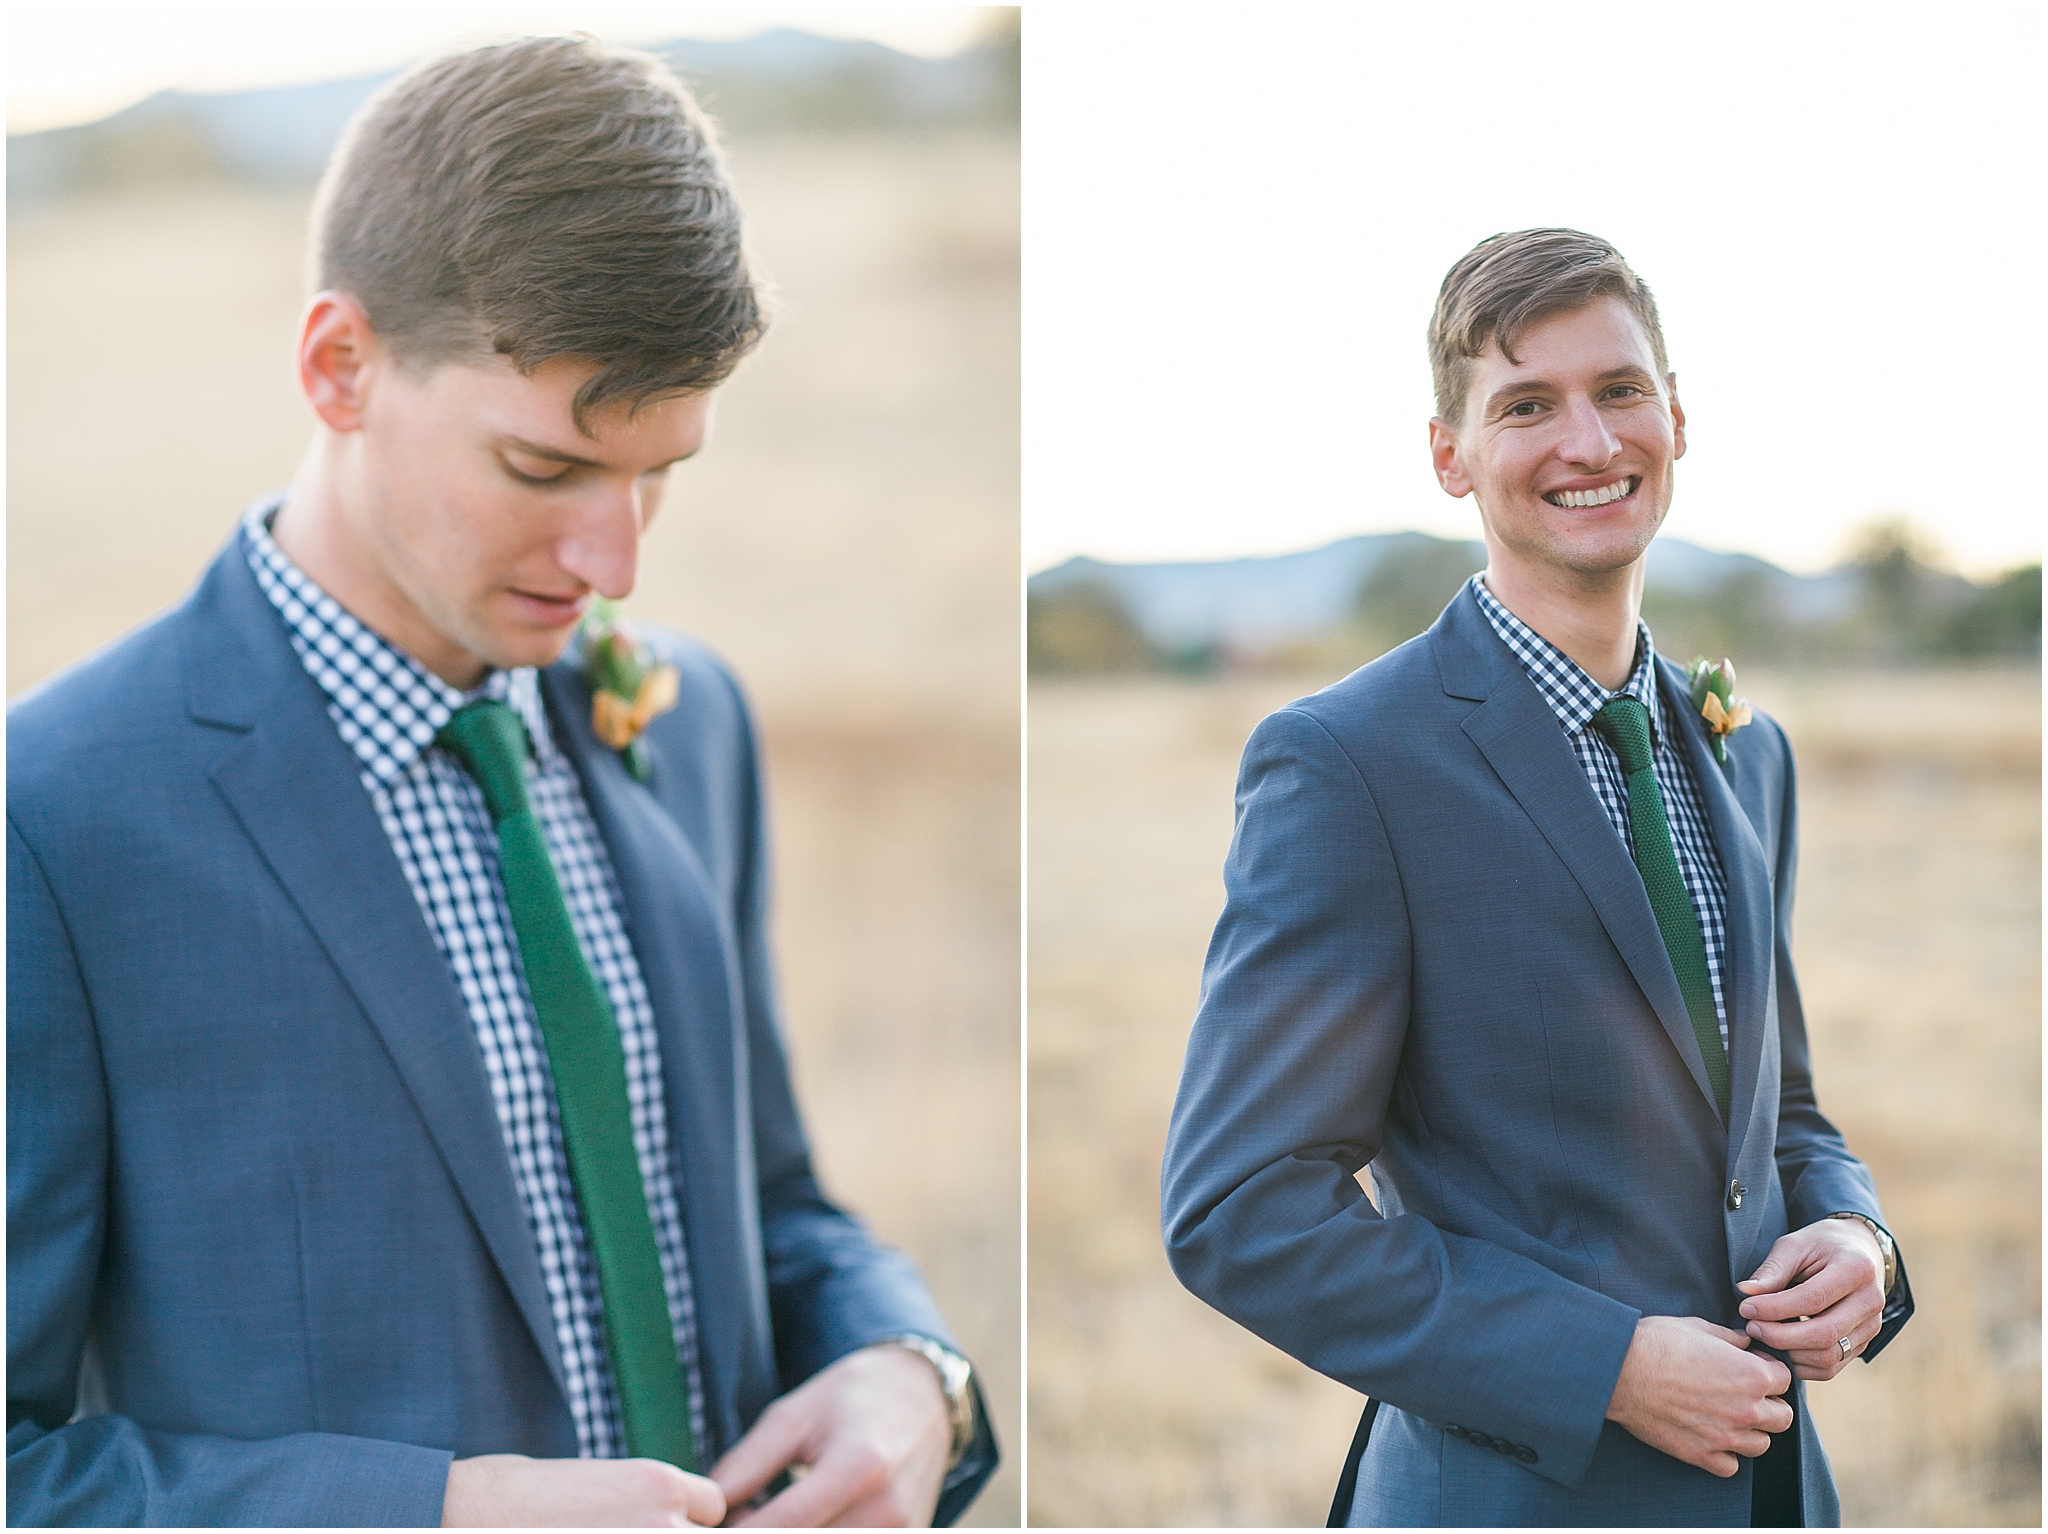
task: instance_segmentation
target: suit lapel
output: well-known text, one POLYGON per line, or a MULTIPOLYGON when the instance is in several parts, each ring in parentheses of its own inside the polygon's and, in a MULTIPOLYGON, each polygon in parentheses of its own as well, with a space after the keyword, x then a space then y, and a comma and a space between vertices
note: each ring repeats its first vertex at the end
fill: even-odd
POLYGON ((1461 592, 1431 635, 1447 693, 1483 701, 1463 722, 1463 728, 1580 886, 1712 1111, 1719 1116, 1705 1062, 1645 888, 1626 847, 1607 818, 1554 713, 1490 625, 1469 591, 1461 592))
POLYGON ((1731 788, 1727 769, 1715 762, 1708 730, 1690 705, 1684 674, 1668 660, 1660 660, 1659 684, 1674 705, 1686 759, 1707 810, 1711 830, 1727 884, 1722 996, 1728 1021, 1731 1077, 1730 1142, 1732 1164, 1754 1113, 1765 1042, 1773 944, 1774 899, 1768 863, 1755 830, 1731 788))
MULTIPOLYGON (((770 1337, 749 1128, 743 1127, 748 1067, 734 1046, 744 1032, 737 1004, 742 993, 732 921, 702 858, 648 786, 633 780, 617 753, 602 745, 590 730, 590 696, 572 660, 564 660, 541 673, 557 741, 574 761, 618 878, 625 919, 660 1034, 667 1115, 693 1280, 698 1354, 719 1442, 729 1446, 738 1436, 748 1340, 770 1337)), ((643 735, 654 787, 662 787, 664 764, 657 742, 643 735)))
POLYGON ((250 574, 237 536, 209 572, 199 593, 188 653, 188 694, 194 718, 240 732, 213 769, 213 782, 348 985, 390 1056, 557 1383, 567 1397, 556 1332, 539 1262, 519 1198, 471 1021, 317 686, 297 661, 275 613, 250 574))

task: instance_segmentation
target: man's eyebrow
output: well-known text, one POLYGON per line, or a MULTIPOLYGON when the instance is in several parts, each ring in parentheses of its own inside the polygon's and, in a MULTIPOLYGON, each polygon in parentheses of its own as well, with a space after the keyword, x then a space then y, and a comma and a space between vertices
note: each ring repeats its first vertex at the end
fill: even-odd
MULTIPOLYGON (((606 465, 570 452, 531 441, 510 433, 500 435, 499 441, 504 445, 513 447, 531 456, 571 465, 603 469, 606 465)), ((651 473, 666 469, 693 456, 695 453, 686 453, 646 471, 651 473)))
MULTIPOLYGON (((1557 386, 1550 381, 1540 377, 1529 377, 1508 382, 1486 398, 1485 405, 1488 409, 1526 395, 1553 392, 1557 386)), ((1609 369, 1597 375, 1594 381, 1596 385, 1622 379, 1648 379, 1654 383, 1654 375, 1639 364, 1630 363, 1609 369)))

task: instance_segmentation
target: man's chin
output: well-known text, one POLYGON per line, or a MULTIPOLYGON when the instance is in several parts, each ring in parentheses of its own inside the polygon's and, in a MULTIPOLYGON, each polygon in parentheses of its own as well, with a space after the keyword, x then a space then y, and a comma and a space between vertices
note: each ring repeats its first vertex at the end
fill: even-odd
POLYGON ((493 669, 508 670, 530 667, 546 667, 559 659, 572 642, 581 624, 577 623, 544 630, 529 630, 512 634, 498 633, 480 637, 480 643, 470 646, 471 651, 493 669))

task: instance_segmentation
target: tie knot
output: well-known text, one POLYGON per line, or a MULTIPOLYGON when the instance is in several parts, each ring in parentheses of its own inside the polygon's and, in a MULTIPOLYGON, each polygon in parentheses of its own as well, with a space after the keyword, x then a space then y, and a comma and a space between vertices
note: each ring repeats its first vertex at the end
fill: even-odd
POLYGON ((1625 773, 1631 775, 1651 766, 1652 759, 1648 708, 1631 696, 1617 696, 1603 706, 1593 718, 1594 725, 1616 750, 1625 773))
POLYGON ((459 709, 437 735, 437 742, 464 764, 483 792, 494 826, 529 808, 524 768, 529 746, 526 729, 515 710, 500 701, 480 700, 459 709))

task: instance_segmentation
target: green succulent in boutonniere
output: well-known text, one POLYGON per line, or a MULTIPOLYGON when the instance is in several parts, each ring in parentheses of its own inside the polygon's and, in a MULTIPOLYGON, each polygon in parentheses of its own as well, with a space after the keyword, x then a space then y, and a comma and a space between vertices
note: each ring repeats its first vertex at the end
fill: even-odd
POLYGON ((1726 736, 1751 721, 1751 711, 1746 699, 1735 695, 1736 673, 1732 661, 1724 657, 1718 664, 1696 656, 1687 669, 1692 701, 1711 731, 1717 763, 1727 762, 1726 736))
POLYGON ((634 779, 647 782, 651 767, 639 737, 652 719, 676 706, 679 676, 675 667, 657 663, 652 649, 636 637, 610 600, 595 598, 581 628, 585 673, 593 696, 592 729, 600 741, 620 754, 634 779))

